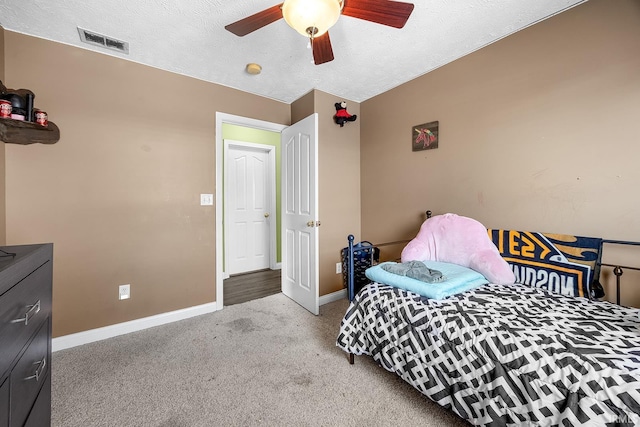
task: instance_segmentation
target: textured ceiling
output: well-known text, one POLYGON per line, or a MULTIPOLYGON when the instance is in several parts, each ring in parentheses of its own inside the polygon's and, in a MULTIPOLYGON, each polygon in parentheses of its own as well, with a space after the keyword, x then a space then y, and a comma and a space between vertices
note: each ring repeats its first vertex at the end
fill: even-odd
POLYGON ((92 50, 289 103, 313 89, 317 89, 354 101, 361 102, 417 77, 530 25, 585 1, 584 0, 413 0, 415 8, 405 27, 397 29, 343 16, 330 31, 335 60, 318 66, 312 64, 312 52, 307 47, 308 41, 280 20, 244 37, 237 37, 224 29, 225 25, 277 4, 278 0, 101 0, 0 0, 0 24, 6 29, 92 50), (82 43, 79 38, 77 26, 130 43, 128 55, 82 43), (257 62, 262 66, 262 74, 252 76, 245 72, 246 63, 257 62))

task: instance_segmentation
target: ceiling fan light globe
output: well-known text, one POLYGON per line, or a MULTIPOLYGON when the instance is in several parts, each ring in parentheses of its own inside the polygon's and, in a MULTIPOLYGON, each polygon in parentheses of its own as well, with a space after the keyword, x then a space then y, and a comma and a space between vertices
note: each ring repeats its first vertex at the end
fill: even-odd
POLYGON ((341 13, 342 7, 342 1, 338 0, 285 0, 282 9, 283 16, 288 25, 302 35, 306 37, 310 36, 308 29, 318 29, 314 32, 313 37, 317 37, 322 35, 328 31, 337 21, 341 13))

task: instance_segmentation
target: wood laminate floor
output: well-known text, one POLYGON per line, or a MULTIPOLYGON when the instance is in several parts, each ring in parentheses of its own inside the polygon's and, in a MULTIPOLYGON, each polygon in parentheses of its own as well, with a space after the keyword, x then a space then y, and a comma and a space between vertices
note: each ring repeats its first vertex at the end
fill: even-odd
POLYGON ((275 294, 281 292, 281 270, 262 270, 259 271, 234 275, 224 280, 223 298, 224 298, 224 306, 237 304, 275 294))

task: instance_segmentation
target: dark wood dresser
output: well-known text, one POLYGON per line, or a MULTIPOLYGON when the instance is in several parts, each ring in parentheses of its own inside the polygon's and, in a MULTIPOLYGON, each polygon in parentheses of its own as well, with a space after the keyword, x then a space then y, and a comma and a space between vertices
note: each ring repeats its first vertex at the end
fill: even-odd
POLYGON ((50 426, 51 414, 51 327, 53 244, 40 244, 38 245, 2 246, 0 254, 0 427, 35 427, 50 426), (16 255, 5 256, 5 252, 16 255))

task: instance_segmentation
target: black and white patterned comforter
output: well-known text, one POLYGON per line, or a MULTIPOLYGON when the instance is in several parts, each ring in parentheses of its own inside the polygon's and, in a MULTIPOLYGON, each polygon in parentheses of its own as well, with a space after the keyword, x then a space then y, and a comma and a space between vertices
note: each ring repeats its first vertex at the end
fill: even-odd
POLYGON ((612 425, 640 425, 640 322, 637 310, 608 303, 551 294, 539 289, 517 285, 508 286, 488 285, 442 300, 431 300, 386 285, 372 284, 362 289, 351 304, 341 324, 337 345, 347 352, 370 355, 384 368, 397 374, 431 399, 477 425, 583 426, 612 425))

